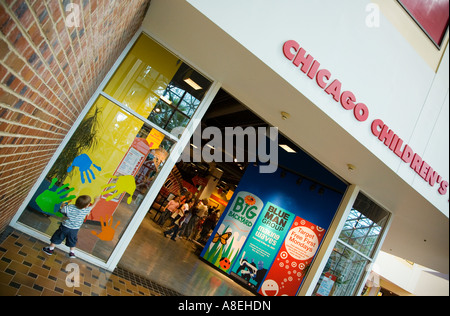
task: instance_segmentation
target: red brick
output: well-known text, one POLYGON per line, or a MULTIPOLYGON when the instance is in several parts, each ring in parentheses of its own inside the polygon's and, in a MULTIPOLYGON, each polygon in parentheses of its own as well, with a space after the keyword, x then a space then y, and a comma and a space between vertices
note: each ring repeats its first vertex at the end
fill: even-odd
POLYGON ((59 1, 44 1, 5 0, 0 3, 0 31, 5 35, 5 39, 0 40, 0 59, 18 75, 14 79, 5 67, 0 66, 0 81, 6 83, 10 78, 9 87, 15 94, 9 93, 0 87, 0 119, 10 121, 6 125, 1 121, 0 130, 30 136, 25 138, 6 134, 0 137, 0 144, 16 144, 12 146, 1 146, 0 151, 0 227, 0 232, 13 216, 75 120, 107 72, 141 23, 145 8, 150 0, 134 0, 133 5, 119 1, 110 2, 93 0, 86 2, 86 6, 80 1, 84 32, 80 34, 80 29, 66 28, 64 19, 65 15, 59 1), (18 171, 22 162, 31 167, 27 172, 18 171), (10 16, 6 7, 20 20, 19 27, 10 16), (4 178, 9 184, 6 192, 2 185, 4 178), (22 94, 25 99, 21 101, 14 96, 22 94), (9 168, 10 177, 5 178, 5 172, 9 168), (53 62, 46 64, 53 53, 53 62), (12 177, 16 177, 13 182, 8 182, 12 177), (9 47, 13 48, 13 53, 9 53, 9 47), (71 34, 77 35, 70 39, 71 34), (19 109, 14 109, 15 104, 19 109), (32 10, 36 17, 32 16, 32 10))

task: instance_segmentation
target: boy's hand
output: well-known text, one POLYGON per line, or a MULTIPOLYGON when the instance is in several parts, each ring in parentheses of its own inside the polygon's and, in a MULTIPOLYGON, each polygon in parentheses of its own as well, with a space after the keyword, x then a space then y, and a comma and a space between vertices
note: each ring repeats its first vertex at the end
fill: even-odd
POLYGON ((90 205, 93 207, 99 202, 100 198, 100 196, 96 196, 94 199, 93 203, 90 205))

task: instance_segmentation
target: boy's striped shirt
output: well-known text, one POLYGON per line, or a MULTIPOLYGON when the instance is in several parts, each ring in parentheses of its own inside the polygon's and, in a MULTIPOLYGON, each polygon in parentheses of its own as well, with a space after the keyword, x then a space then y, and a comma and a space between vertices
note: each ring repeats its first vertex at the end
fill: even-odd
POLYGON ((67 228, 72 229, 79 229, 83 223, 85 218, 89 213, 91 211, 92 207, 87 207, 83 209, 79 209, 74 205, 67 205, 63 207, 62 206, 61 213, 65 214, 68 218, 61 224, 67 228))

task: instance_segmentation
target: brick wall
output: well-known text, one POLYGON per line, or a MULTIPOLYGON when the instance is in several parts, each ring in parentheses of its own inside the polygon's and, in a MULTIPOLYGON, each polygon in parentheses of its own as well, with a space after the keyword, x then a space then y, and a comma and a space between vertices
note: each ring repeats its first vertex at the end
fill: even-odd
POLYGON ((149 4, 149 0, 0 0, 0 234, 7 226, 76 119, 116 59, 140 26, 149 4))

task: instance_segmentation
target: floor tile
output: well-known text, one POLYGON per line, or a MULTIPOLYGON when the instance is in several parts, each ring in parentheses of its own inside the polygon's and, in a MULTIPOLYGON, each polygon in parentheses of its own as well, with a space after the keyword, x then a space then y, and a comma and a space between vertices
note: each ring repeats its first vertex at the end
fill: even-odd
POLYGON ((195 244, 185 239, 179 239, 175 242, 163 236, 163 231, 153 220, 153 216, 148 214, 136 233, 114 272, 110 272, 79 259, 69 259, 63 251, 57 249, 54 255, 49 256, 41 251, 46 244, 21 232, 8 227, 0 236, 0 296, 30 295, 37 296, 123 296, 127 295, 142 296, 211 296, 215 295, 224 296, 247 296, 252 294, 214 268, 199 259, 195 244), (68 273, 65 268, 69 262, 77 263, 80 269, 80 284, 76 287, 66 280, 68 273))

